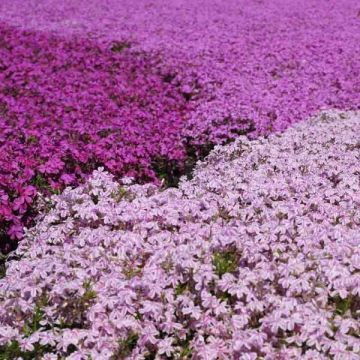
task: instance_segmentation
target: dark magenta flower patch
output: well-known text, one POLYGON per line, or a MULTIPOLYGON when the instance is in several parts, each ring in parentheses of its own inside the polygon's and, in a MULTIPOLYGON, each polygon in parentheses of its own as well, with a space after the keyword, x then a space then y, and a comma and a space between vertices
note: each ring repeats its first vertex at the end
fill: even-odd
POLYGON ((154 58, 150 59, 143 54, 132 54, 126 51, 129 46, 119 42, 106 47, 91 41, 80 39, 65 40, 49 35, 17 30, 5 25, 0 25, 0 193, 0 223, 3 231, 13 239, 21 238, 23 225, 28 225, 36 213, 34 198, 38 191, 47 194, 60 191, 64 186, 75 185, 100 164, 116 175, 132 176, 142 181, 156 181, 156 176, 152 164, 159 158, 169 161, 180 161, 184 159, 184 150, 180 136, 184 121, 184 115, 190 104, 176 87, 168 82, 157 72, 154 58))

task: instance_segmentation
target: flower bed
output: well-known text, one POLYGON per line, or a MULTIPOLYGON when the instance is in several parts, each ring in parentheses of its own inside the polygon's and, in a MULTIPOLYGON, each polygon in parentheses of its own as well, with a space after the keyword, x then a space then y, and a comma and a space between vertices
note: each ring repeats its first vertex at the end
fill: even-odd
POLYGON ((216 148, 204 163, 199 163, 191 181, 183 180, 178 188, 161 191, 154 185, 130 185, 127 177, 119 183, 101 169, 95 172, 86 184, 53 197, 44 218, 29 232, 9 264, 6 277, 0 281, 0 343, 3 355, 16 357, 54 359, 63 355, 70 359, 159 359, 163 358, 230 359, 357 359, 360 354, 359 326, 360 306, 360 212, 359 155, 360 113, 322 113, 317 118, 288 129, 285 133, 251 141, 242 136, 231 145, 216 148))
POLYGON ((61 191, 65 185, 76 185, 100 164, 117 177, 131 175, 142 181, 155 181, 163 177, 171 178, 170 185, 192 165, 201 152, 206 153, 213 145, 231 140, 244 133, 265 134, 284 129, 323 108, 359 109, 359 62, 355 54, 360 52, 358 36, 360 29, 356 0, 339 1, 311 0, 305 2, 276 0, 270 2, 229 0, 221 2, 211 1, 138 1, 120 0, 97 1, 43 1, 3 0, 0 5, 1 32, 0 62, 0 150, 2 154, 0 180, 0 240, 3 249, 10 246, 9 237, 15 240, 21 238, 23 226, 30 226, 37 210, 34 204, 34 194, 61 191), (5 22, 42 32, 34 33, 9 27, 5 22))
POLYGON ((356 55, 360 52, 360 43, 358 37, 360 31, 359 4, 357 0, 310 0, 302 1, 292 0, 254 1, 242 0, 169 0, 107 0, 105 5, 102 0, 64 0, 60 2, 40 0, 3 0, 0 9, 0 18, 23 27, 69 34, 83 34, 107 41, 119 38, 130 39, 136 49, 148 52, 162 52, 163 68, 168 66, 176 70, 177 80, 181 80, 189 97, 197 95, 198 86, 208 89, 206 101, 202 99, 192 114, 189 134, 196 134, 198 140, 220 141, 229 136, 230 129, 236 130, 244 121, 253 121, 261 134, 274 130, 282 130, 294 122, 301 121, 322 108, 359 108, 360 76, 359 62, 356 55))
POLYGON ((0 183, 0 226, 4 232, 0 237, 3 249, 6 229, 11 238, 16 239, 21 237, 23 225, 30 225, 37 211, 34 205, 34 199, 38 191, 45 195, 62 190, 67 185, 76 185, 101 164, 117 176, 134 176, 140 181, 154 181, 158 178, 154 170, 157 160, 182 162, 185 152, 180 133, 189 104, 184 98, 177 87, 166 82, 156 69, 156 57, 149 58, 144 54, 130 54, 127 50, 130 44, 123 42, 116 42, 107 47, 81 38, 66 40, 49 35, 18 30, 3 24, 0 27, 0 183))

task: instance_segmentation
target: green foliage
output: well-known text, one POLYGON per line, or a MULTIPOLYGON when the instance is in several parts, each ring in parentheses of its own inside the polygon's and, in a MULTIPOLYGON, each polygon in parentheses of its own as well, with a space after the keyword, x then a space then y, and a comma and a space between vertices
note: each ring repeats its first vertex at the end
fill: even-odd
POLYGON ((81 299, 84 303, 88 303, 92 300, 96 298, 97 294, 95 290, 92 289, 91 282, 89 281, 85 281, 83 285, 85 292, 81 299))
POLYGON ((26 360, 38 360, 42 359, 44 355, 48 353, 52 353, 56 352, 56 349, 48 345, 42 345, 38 343, 33 344, 35 348, 31 351, 22 351, 18 342, 14 340, 4 346, 0 346, 0 360, 19 360, 17 359, 26 360))
POLYGON ((21 356, 22 358, 21 353, 22 353, 19 345, 17 341, 13 341, 8 344, 4 346, 0 347, 0 360, 7 360, 16 359, 16 358, 21 356))
POLYGON ((183 340, 179 341, 180 351, 180 356, 179 358, 183 360, 187 359, 191 359, 192 355, 192 353, 191 344, 190 344, 194 337, 194 332, 195 331, 191 330, 190 331, 187 335, 185 340, 183 340))
MULTIPOLYGON (((6 273, 6 266, 5 264, 7 257, 8 256, 4 255, 0 252, 0 279, 5 277, 6 273)), ((1 242, 1 238, 0 236, 0 240, 1 242)))
POLYGON ((232 301, 232 296, 228 292, 218 291, 215 295, 219 300, 227 303, 231 301, 232 301))
POLYGON ((127 337, 126 339, 120 339, 118 342, 118 347, 111 359, 114 360, 119 360, 126 359, 131 353, 136 346, 139 337, 136 333, 132 332, 130 332, 127 337))
POLYGON ((350 296, 346 297, 348 298, 343 299, 339 296, 336 296, 333 300, 333 301, 335 305, 335 311, 337 315, 341 315, 341 316, 345 315, 345 313, 352 310, 352 304, 353 298, 350 296))
POLYGON ((175 295, 178 296, 184 294, 188 289, 188 284, 186 283, 179 283, 176 287, 175 291, 175 295))
POLYGON ((114 41, 111 48, 111 51, 117 53, 123 52, 126 48, 127 49, 131 47, 131 44, 129 42, 125 41, 114 41))
POLYGON ((45 178, 39 173, 38 172, 34 178, 33 177, 32 184, 39 189, 46 189, 48 188, 48 184, 45 178))
POLYGON ((44 313, 42 309, 40 307, 36 306, 35 309, 33 316, 29 323, 26 323, 22 329, 25 336, 28 337, 30 336, 38 330, 40 329, 40 321, 42 320, 44 313))
POLYGON ((25 336, 28 337, 30 336, 41 328, 40 322, 43 320, 44 312, 43 308, 48 305, 48 299, 46 295, 43 295, 38 298, 34 311, 34 312, 30 320, 31 321, 26 322, 22 329, 25 336))
POLYGON ((0 360, 11 360, 21 358, 25 360, 29 359, 34 359, 39 358, 35 353, 34 355, 34 351, 28 352, 30 351, 24 352, 22 351, 17 341, 13 341, 8 344, 4 346, 0 347, 0 360))
POLYGON ((232 273, 236 271, 238 266, 238 257, 235 251, 233 250, 227 250, 229 251, 221 252, 215 252, 213 256, 213 265, 215 268, 215 272, 218 276, 222 277, 225 273, 232 273))
POLYGON ((59 323, 53 326, 59 329, 80 329, 84 328, 84 324, 86 320, 86 312, 93 302, 97 295, 96 291, 93 290, 91 282, 88 280, 83 283, 83 287, 85 291, 83 295, 74 297, 67 305, 62 317, 59 319, 59 323))
POLYGON ((164 157, 158 157, 152 164, 156 174, 157 178, 163 181, 164 187, 176 187, 182 174, 181 169, 176 161, 168 159, 164 157))
MULTIPOLYGON (((0 360, 14 360, 20 358, 24 360, 34 360, 41 359, 47 353, 55 351, 55 349, 48 345, 42 345, 38 343, 33 343, 34 349, 31 351, 22 351, 19 344, 17 340, 13 340, 5 345, 0 347, 0 360)), ((29 337, 41 328, 40 322, 43 318, 44 314, 43 307, 47 306, 48 302, 48 298, 44 295, 39 298, 35 307, 34 312, 30 320, 25 323, 22 330, 24 336, 29 337)))
MULTIPOLYGON (((101 138, 105 138, 112 134, 115 131, 111 129, 103 129, 99 131, 98 134, 101 138)), ((115 96, 114 101, 116 98, 115 96)), ((111 95, 110 98, 112 98, 111 95)))
POLYGON ((6 270, 4 262, 0 261, 0 279, 5 277, 6 273, 6 270))
POLYGON ((31 182, 33 186, 35 186, 38 190, 43 191, 46 193, 54 194, 57 195, 58 195, 62 192, 58 189, 53 189, 49 184, 47 180, 39 173, 38 172, 34 178, 33 178, 31 182))
POLYGON ((190 139, 188 139, 186 145, 186 154, 184 160, 181 162, 173 160, 170 160, 165 157, 158 157, 153 161, 152 166, 158 178, 164 181, 164 187, 177 187, 182 176, 186 176, 188 179, 192 179, 192 173, 197 161, 202 160, 210 153, 213 148, 214 148, 215 144, 209 143, 200 146, 200 145, 195 146, 190 143, 190 139))
POLYGON ((37 136, 33 135, 32 135, 28 137, 27 142, 29 144, 36 144, 34 145, 38 144, 39 140, 37 136))
POLYGON ((128 193, 126 189, 124 187, 120 186, 117 190, 117 191, 112 193, 112 198, 114 198, 116 202, 120 202, 127 194, 128 193))
POLYGON ((167 272, 168 272, 172 270, 173 270, 174 266, 174 264, 172 260, 168 258, 169 259, 164 260, 164 261, 161 265, 162 269, 166 271, 167 272))
POLYGON ((136 276, 141 274, 142 270, 141 268, 130 266, 132 265, 127 265, 129 266, 124 266, 123 271, 123 273, 127 280, 129 280, 136 276))
POLYGON ((188 343, 184 345, 183 346, 181 349, 180 355, 180 359, 190 359, 191 357, 192 351, 189 344, 188 343))

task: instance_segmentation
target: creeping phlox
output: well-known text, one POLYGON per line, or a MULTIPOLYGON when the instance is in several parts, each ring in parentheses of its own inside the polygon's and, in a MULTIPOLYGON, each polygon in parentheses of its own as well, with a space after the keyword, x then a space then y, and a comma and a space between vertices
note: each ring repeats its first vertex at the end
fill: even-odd
POLYGON ((86 184, 52 197, 52 206, 32 230, 28 231, 7 268, 6 277, 0 281, 0 346, 3 354, 14 354, 18 357, 56 359, 60 356, 69 359, 251 359, 319 359, 354 360, 360 357, 360 166, 360 113, 327 112, 289 129, 285 133, 249 141, 245 136, 226 146, 218 146, 205 161, 198 163, 192 180, 182 179, 178 189, 159 190, 155 185, 135 185, 129 178, 117 183, 110 174, 102 169, 96 170, 86 184))
POLYGON ((21 238, 23 225, 29 226, 37 212, 34 200, 38 192, 45 195, 60 191, 67 185, 76 185, 101 164, 117 176, 134 176, 141 181, 156 181, 153 163, 159 158, 181 162, 186 153, 179 137, 186 109, 190 106, 177 87, 166 82, 156 68, 156 57, 143 54, 130 54, 128 50, 129 44, 122 42, 106 45, 82 38, 64 39, 47 34, 18 30, 0 23, 0 228, 0 251, 8 244, 4 238, 6 231, 13 240, 21 238))
POLYGON ((46 0, 2 0, 0 7, 0 19, 20 26, 69 35, 81 34, 108 41, 118 38, 131 39, 136 49, 163 53, 162 66, 177 70, 172 74, 175 81, 181 80, 182 89, 188 98, 196 99, 200 90, 207 90, 206 102, 201 98, 191 117, 188 134, 196 133, 198 141, 222 141, 253 122, 260 133, 285 129, 290 123, 302 120, 322 108, 346 107, 359 108, 359 64, 357 60, 360 49, 359 33, 360 29, 359 2, 355 0, 309 0, 305 1, 289 0, 255 1, 241 0, 152 0, 107 0, 105 5, 103 0, 64 0, 57 2, 46 0))
POLYGON ((158 164, 168 174, 173 168, 182 167, 188 155, 186 144, 200 148, 224 142, 251 131, 256 135, 284 129, 323 108, 359 109, 360 77, 358 55, 360 51, 359 5, 357 0, 310 0, 306 1, 286 0, 259 1, 237 0, 216 1, 210 0, 106 0, 64 0, 56 2, 47 0, 2 0, 0 6, 0 20, 26 29, 41 30, 43 35, 17 31, 3 24, 0 28, 0 152, 0 226, 14 239, 21 238, 23 225, 29 226, 37 211, 33 201, 36 192, 59 191, 66 185, 75 185, 98 166, 103 166, 116 176, 131 175, 142 181, 155 181, 158 164), (112 55, 102 49, 102 45, 113 49, 112 55), (66 37, 69 41, 62 41, 55 36, 66 37))

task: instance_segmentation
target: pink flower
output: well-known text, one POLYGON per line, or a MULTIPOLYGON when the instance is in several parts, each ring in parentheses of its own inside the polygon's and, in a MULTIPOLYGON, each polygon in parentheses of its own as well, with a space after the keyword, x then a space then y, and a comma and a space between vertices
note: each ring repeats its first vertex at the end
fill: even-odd
POLYGON ((174 340, 172 337, 168 337, 164 339, 159 341, 157 345, 159 350, 158 352, 160 355, 164 355, 164 354, 169 357, 171 356, 171 355, 174 351, 172 344, 174 340))
POLYGON ((8 231, 8 233, 11 239, 17 239, 17 240, 22 238, 23 234, 23 229, 21 225, 19 225, 13 224, 8 231))

